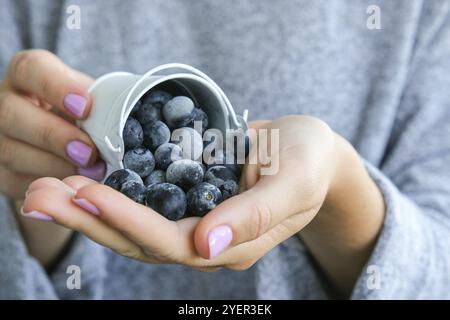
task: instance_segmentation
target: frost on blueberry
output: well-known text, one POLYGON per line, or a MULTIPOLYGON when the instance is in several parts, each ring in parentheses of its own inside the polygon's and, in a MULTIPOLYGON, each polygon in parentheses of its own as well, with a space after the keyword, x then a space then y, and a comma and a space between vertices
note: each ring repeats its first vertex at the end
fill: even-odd
POLYGON ((131 117, 129 117, 125 124, 123 131, 123 135, 122 133, 124 144, 126 149, 130 149, 138 147, 142 145, 144 137, 143 132, 142 126, 141 125, 137 120, 131 117))
POLYGON ((222 195, 219 189, 215 186, 211 184, 206 182, 202 182, 189 190, 187 194, 187 212, 189 215, 193 215, 202 217, 203 216, 218 205, 222 199, 222 195))
POLYGON ((105 180, 104 184, 109 186, 114 189, 120 191, 120 190, 125 182, 131 181, 135 181, 141 184, 143 184, 143 182, 140 176, 136 173, 131 170, 127 169, 119 169, 110 174, 106 180, 105 180))
POLYGON ((161 110, 152 104, 148 103, 142 103, 139 108, 135 113, 135 117, 141 124, 145 124, 152 121, 158 121, 162 119, 162 117, 161 110))
POLYGON ((194 116, 194 111, 195 107, 193 102, 190 98, 183 96, 176 96, 164 105, 162 111, 164 119, 167 125, 171 128, 176 128, 185 127, 193 120, 194 116))
POLYGON ((121 186, 120 192, 128 197, 135 202, 142 204, 145 204, 146 190, 145 186, 141 183, 137 181, 128 181, 124 183, 123 182, 122 188, 121 186))
POLYGON ((209 123, 208 117, 206 113, 201 109, 196 107, 193 111, 193 119, 189 122, 187 126, 193 128, 199 132, 201 134, 207 130, 209 123))
POLYGON ((175 144, 171 143, 164 143, 157 148, 154 155, 155 157, 157 169, 166 170, 171 163, 175 161, 180 160, 182 159, 183 151, 181 147, 175 144))
POLYGON ((154 170, 150 175, 145 178, 144 183, 147 187, 152 185, 166 182, 165 175, 165 171, 161 170, 154 170))
POLYGON ((143 125, 144 139, 144 145, 152 151, 156 150, 156 148, 165 143, 169 142, 170 138, 170 131, 166 124, 161 121, 153 121, 143 125))
POLYGON ((148 149, 141 147, 133 149, 126 152, 123 159, 124 167, 133 171, 137 173, 140 177, 144 178, 150 174, 154 170, 155 166, 155 160, 152 154, 148 149))
POLYGON ((146 104, 151 104, 159 109, 161 109, 168 101, 172 99, 172 95, 164 91, 160 90, 156 90, 148 93, 142 98, 142 102, 146 104))
POLYGON ((172 183, 179 186, 184 190, 189 190, 190 188, 203 181, 203 170, 199 163, 195 161, 187 159, 183 159, 174 162, 169 166, 166 172, 166 178, 167 182, 172 183))
POLYGON ((161 183, 152 185, 148 188, 146 200, 148 206, 170 220, 177 220, 183 217, 185 213, 187 205, 186 196, 183 190, 179 187, 173 184, 167 183, 161 183))

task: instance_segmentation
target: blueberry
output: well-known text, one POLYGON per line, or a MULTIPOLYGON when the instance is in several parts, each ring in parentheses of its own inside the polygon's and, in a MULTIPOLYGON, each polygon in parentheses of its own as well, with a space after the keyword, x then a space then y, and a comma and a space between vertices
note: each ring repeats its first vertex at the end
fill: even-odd
POLYGON ((235 181, 231 180, 226 180, 219 188, 220 192, 221 190, 222 197, 222 201, 223 201, 238 194, 239 190, 239 186, 238 185, 235 181))
POLYGON ((141 147, 133 149, 126 152, 123 159, 124 167, 133 171, 143 178, 147 176, 154 170, 155 166, 155 160, 152 154, 148 149, 141 147))
POLYGON ((130 149, 134 148, 139 147, 142 145, 144 138, 143 130, 142 127, 138 121, 132 117, 129 117, 126 122, 123 131, 123 135, 122 133, 124 143, 126 149, 130 149))
POLYGON ((235 162, 234 157, 234 155, 229 152, 225 151, 221 149, 217 149, 211 154, 205 153, 204 156, 205 162, 209 169, 210 168, 219 165, 224 166, 228 168, 238 177, 240 176, 241 168, 241 166, 235 162))
POLYGON ((150 103, 142 103, 135 115, 136 119, 142 124, 145 124, 149 122, 154 121, 162 120, 161 110, 152 104, 150 103))
POLYGON ((147 187, 154 184, 162 183, 166 182, 165 175, 166 175, 165 171, 161 170, 154 170, 150 175, 145 178, 144 182, 147 187))
POLYGON ((209 123, 207 114, 201 109, 199 108, 194 108, 193 114, 193 118, 192 121, 186 126, 196 129, 201 135, 208 127, 209 123), (201 130, 197 130, 196 124, 197 125, 201 124, 201 130))
POLYGON ((131 181, 135 181, 141 184, 143 184, 143 182, 140 176, 136 173, 131 170, 127 169, 119 169, 110 174, 105 181, 104 184, 118 191, 122 188, 122 185, 126 182, 131 181))
POLYGON ((170 220, 177 220, 183 217, 185 213, 187 205, 186 196, 183 190, 177 186, 173 184, 167 183, 162 183, 158 184, 155 184, 149 187, 147 192, 146 201, 148 206, 170 220))
POLYGON ((122 188, 121 186, 120 192, 125 195, 132 200, 138 203, 143 204, 145 203, 146 194, 146 190, 145 186, 141 183, 136 181, 128 181, 124 183, 123 182, 122 188))
POLYGON ((232 180, 236 182, 238 181, 237 177, 233 171, 229 168, 225 166, 221 165, 211 167, 206 171, 205 176, 205 181, 215 185, 218 187, 226 181, 228 180, 232 180))
POLYGON ((224 166, 218 165, 219 166, 214 166, 208 169, 205 175, 204 181, 212 184, 217 187, 221 191, 222 195, 222 200, 225 200, 237 194, 238 192, 237 176, 235 174, 230 168, 224 166))
POLYGON ((193 101, 189 98, 184 96, 176 96, 165 104, 162 109, 162 113, 165 121, 169 127, 174 128, 186 127, 194 118, 194 105, 193 101))
POLYGON ((201 166, 198 162, 192 160, 186 159, 182 159, 174 162, 169 166, 166 172, 166 178, 167 182, 175 184, 185 190, 188 190, 195 185, 199 183, 203 180, 203 170, 201 166))
POLYGON ((152 151, 156 150, 156 148, 164 143, 169 142, 170 138, 170 131, 166 124, 160 121, 153 121, 143 125, 144 137, 144 145, 152 151))
POLYGON ((201 158, 203 151, 203 142, 202 137, 197 131, 192 128, 188 127, 183 127, 185 128, 180 128, 173 131, 172 136, 172 141, 179 146, 180 146, 183 152, 182 155, 183 158, 193 160, 198 160, 201 158))
POLYGON ((157 169, 166 170, 171 163, 175 161, 179 160, 183 158, 182 155, 183 151, 180 146, 177 145, 172 143, 164 143, 157 148, 154 155, 155 157, 157 169))
POLYGON ((153 105, 159 109, 161 109, 168 101, 172 99, 172 95, 164 91, 160 90, 156 90, 146 94, 142 99, 144 103, 152 104, 153 105))
POLYGON ((190 189, 187 193, 187 212, 188 214, 202 217, 219 204, 222 200, 222 196, 220 190, 215 186, 205 182, 203 182, 190 189))

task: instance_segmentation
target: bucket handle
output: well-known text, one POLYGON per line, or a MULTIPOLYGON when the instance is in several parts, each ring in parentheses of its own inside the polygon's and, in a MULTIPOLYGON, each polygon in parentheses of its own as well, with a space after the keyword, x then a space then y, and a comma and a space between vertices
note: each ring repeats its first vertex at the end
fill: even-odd
POLYGON ((179 63, 167 63, 153 68, 147 72, 134 84, 125 100, 125 105, 128 105, 130 99, 133 91, 147 78, 160 72, 172 69, 180 69, 189 72, 202 78, 210 83, 219 94, 223 100, 233 123, 237 127, 244 127, 246 130, 246 126, 248 110, 245 110, 242 119, 244 120, 240 122, 232 107, 231 103, 223 91, 211 78, 201 71, 191 66, 185 64, 179 63))

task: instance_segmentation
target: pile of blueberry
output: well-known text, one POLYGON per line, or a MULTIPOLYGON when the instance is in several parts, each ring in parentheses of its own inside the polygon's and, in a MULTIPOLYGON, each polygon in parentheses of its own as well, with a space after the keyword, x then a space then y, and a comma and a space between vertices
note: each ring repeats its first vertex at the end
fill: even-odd
POLYGON ((149 92, 140 99, 133 109, 124 127, 123 136, 126 152, 123 159, 124 169, 115 171, 106 179, 105 184, 119 191, 138 203, 146 205, 172 221, 188 216, 203 216, 223 201, 237 194, 241 168, 236 160, 239 147, 247 157, 249 145, 248 137, 243 133, 242 139, 233 134, 233 152, 228 152, 226 148, 214 150, 209 159, 205 159, 206 155, 203 151, 214 140, 204 141, 203 137, 210 129, 207 114, 187 96, 173 96, 165 91, 158 90, 149 92))

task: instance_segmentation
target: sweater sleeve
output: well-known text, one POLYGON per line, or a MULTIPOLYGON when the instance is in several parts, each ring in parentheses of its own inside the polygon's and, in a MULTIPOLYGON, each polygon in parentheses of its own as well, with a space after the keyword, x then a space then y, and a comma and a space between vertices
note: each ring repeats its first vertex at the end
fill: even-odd
POLYGON ((448 167, 450 163, 450 38, 449 8, 448 3, 440 8, 447 13, 436 15, 427 30, 418 35, 415 52, 411 59, 411 72, 400 103, 389 143, 383 161, 376 167, 365 160, 366 168, 383 193, 387 209, 384 224, 375 248, 353 291, 352 299, 450 299, 450 171, 448 167))
MULTIPOLYGON (((100 297, 102 289, 104 257, 106 256, 106 250, 83 236, 77 234, 54 270, 49 274, 36 259, 31 256, 28 252, 12 209, 6 198, 0 195, 0 299, 40 299, 81 298, 88 299, 100 297), (80 286, 76 285, 78 280, 70 276, 76 276, 79 269, 80 286)), ((27 17, 29 13, 28 2, 20 0, 0 0, 0 52, 0 80, 5 73, 9 62, 15 53, 31 46, 31 38, 27 17)))

